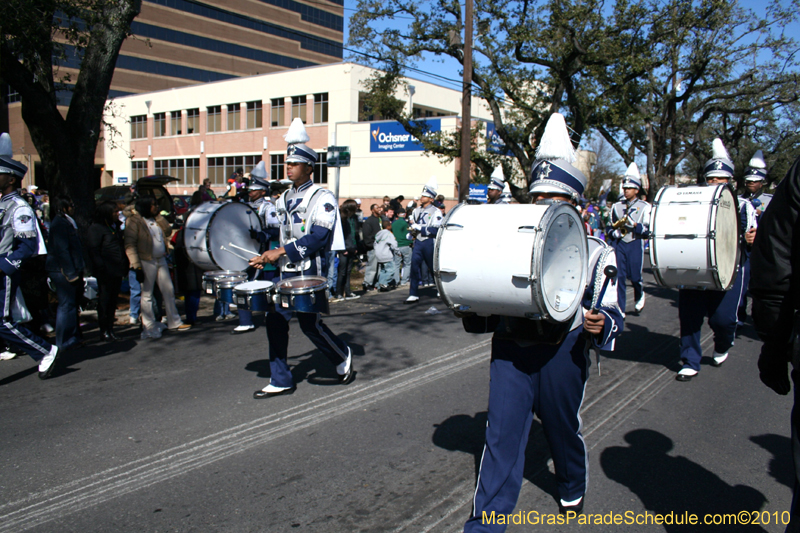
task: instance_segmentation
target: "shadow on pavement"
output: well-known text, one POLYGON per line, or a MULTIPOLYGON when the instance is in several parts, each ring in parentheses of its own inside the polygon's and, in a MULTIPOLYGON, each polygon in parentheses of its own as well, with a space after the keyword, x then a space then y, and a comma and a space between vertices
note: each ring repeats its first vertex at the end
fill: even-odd
MULTIPOLYGON (((629 447, 608 447, 600 454, 600 464, 608 478, 629 488, 640 500, 648 512, 665 515, 672 513, 676 518, 684 516, 684 512, 697 515, 701 523, 691 526, 692 531, 720 531, 721 526, 725 531, 766 531, 758 526, 702 525, 703 517, 707 514, 736 514, 742 511, 760 511, 766 503, 766 497, 757 490, 745 485, 730 486, 714 473, 685 457, 668 455, 673 447, 672 439, 659 432, 648 429, 639 429, 627 433, 624 437, 629 447)), ((665 531, 687 531, 687 525, 663 525, 665 531)))
POLYGON ((794 483, 793 470, 794 472, 791 448, 791 441, 789 437, 773 434, 764 434, 766 435, 751 436, 750 440, 760 446, 765 450, 772 454, 772 458, 769 464, 769 472, 770 476, 780 483, 791 489, 794 483))

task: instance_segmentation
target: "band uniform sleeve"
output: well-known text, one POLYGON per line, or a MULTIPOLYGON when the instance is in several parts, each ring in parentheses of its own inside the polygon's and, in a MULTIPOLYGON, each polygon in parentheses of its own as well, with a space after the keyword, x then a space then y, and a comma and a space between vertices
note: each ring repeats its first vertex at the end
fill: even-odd
POLYGON ((327 244, 332 234, 332 230, 319 225, 314 224, 311 229, 310 233, 297 240, 287 244, 284 247, 285 251, 291 262, 295 263, 307 258, 315 254, 327 244))
POLYGON ((427 225, 423 227, 421 231, 421 235, 427 237, 434 237, 437 235, 438 231, 442 224, 444 218, 439 209, 437 207, 436 212, 432 217, 430 221, 427 225))
POLYGON ((651 205, 645 202, 641 202, 642 206, 642 210, 640 215, 639 220, 634 229, 635 235, 645 239, 649 238, 650 234, 650 229, 651 205))
MULTIPOLYGON (((600 302, 598 302, 599 312, 605 316, 603 331, 600 335, 593 336, 592 341, 597 348, 606 349, 619 335, 623 331, 624 325, 624 319, 618 305, 617 294, 616 279, 610 279, 606 287, 606 290, 600 302)), ((595 274, 592 281, 593 292, 593 296, 600 297, 599 292, 606 279, 604 272, 605 267, 611 265, 616 266, 616 255, 612 248, 610 253, 605 256, 605 260, 600 263, 595 270, 595 274), (596 279, 600 276, 600 280, 596 279), (596 290, 598 293, 594 294, 596 290)))

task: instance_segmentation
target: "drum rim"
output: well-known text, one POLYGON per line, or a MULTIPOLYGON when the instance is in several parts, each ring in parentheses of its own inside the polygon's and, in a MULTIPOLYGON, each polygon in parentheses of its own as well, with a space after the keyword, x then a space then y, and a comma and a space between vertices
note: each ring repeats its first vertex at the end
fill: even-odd
POLYGON ((290 296, 297 295, 308 294, 323 291, 327 288, 327 278, 321 276, 311 275, 308 276, 303 275, 299 276, 295 276, 279 280, 275 285, 277 293, 290 296), (282 283, 290 281, 303 280, 307 280, 310 279, 321 280, 321 284, 313 287, 293 288, 289 288, 281 286, 282 283))
MULTIPOLYGON (((208 204, 217 204, 217 207, 212 211, 211 216, 204 231, 205 235, 204 239, 206 247, 205 249, 210 260, 215 266, 220 267, 216 259, 214 252, 211 248, 210 243, 210 233, 208 229, 212 224, 214 220, 224 206, 231 204, 243 204, 248 208, 252 210, 254 209, 247 204, 242 202, 235 202, 231 199, 223 202, 204 202, 195 207, 186 217, 183 231, 184 247, 188 251, 190 247, 188 246, 186 228, 191 217, 198 207, 208 204)), ((260 231, 264 231, 264 225, 260 216, 256 213, 256 218, 258 222, 260 231)), ((194 248, 199 248, 195 246, 194 248)))
POLYGON ((247 273, 244 271, 236 271, 220 270, 212 271, 211 270, 203 272, 203 277, 210 280, 242 275, 247 276, 247 273))
POLYGON ((465 203, 459 203, 448 213, 443 220, 436 237, 434 244, 433 265, 433 270, 432 275, 436 284, 438 293, 448 308, 455 309, 455 304, 444 289, 441 279, 439 263, 439 256, 441 241, 448 222, 455 212, 465 205, 470 205, 465 203))
MULTIPOLYGON (((531 283, 531 289, 534 300, 542 313, 542 318, 551 322, 564 323, 574 318, 582 303, 582 295, 587 283, 588 259, 588 241, 586 237, 586 230, 579 212, 574 205, 564 202, 560 202, 550 205, 543 215, 539 222, 540 227, 545 227, 549 230, 552 220, 561 215, 561 211, 568 212, 575 220, 583 237, 582 242, 582 261, 584 265, 576 297, 571 304, 563 313, 559 312, 557 314, 566 318, 560 320, 555 317, 544 293, 544 287, 539 285, 543 283, 542 269, 543 254, 534 254, 532 258, 532 272, 535 276, 531 283)), ((538 231, 534 243, 534 251, 543 249, 545 239, 549 231, 538 231)))
POLYGON ((267 280, 251 280, 240 284, 234 287, 234 292, 238 293, 247 294, 267 293, 272 292, 275 286, 274 282, 267 280), (249 283, 255 283, 253 282, 265 283, 269 284, 256 289, 243 288, 242 286, 249 283))

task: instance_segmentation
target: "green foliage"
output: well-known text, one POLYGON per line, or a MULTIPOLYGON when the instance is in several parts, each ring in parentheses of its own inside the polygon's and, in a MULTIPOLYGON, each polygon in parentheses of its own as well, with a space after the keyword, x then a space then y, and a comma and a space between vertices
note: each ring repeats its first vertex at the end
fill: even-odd
MULTIPOLYGON (((474 95, 487 101, 498 133, 516 158, 517 175, 528 176, 535 154, 529 140, 539 138, 550 113, 562 112, 571 126, 575 145, 592 129, 600 133, 626 163, 632 162, 637 153, 647 156, 652 193, 691 159, 699 159, 716 135, 734 146, 750 138, 775 156, 775 168, 783 168, 797 144, 798 59, 796 43, 785 30, 800 14, 800 0, 772 1, 763 18, 740 7, 735 1, 621 0, 611 3, 592 0, 475 0, 474 95)), ((458 1, 360 0, 357 13, 351 18, 350 44, 370 55, 372 65, 386 70, 397 83, 423 54, 453 58, 463 64, 463 14, 458 1)), ((485 175, 499 160, 475 149, 471 160, 485 175)), ((431 146, 431 152, 457 157, 458 139, 431 146)), ((373 86, 396 97, 397 85, 373 86)), ((513 188, 516 197, 524 200, 523 189, 513 188)))

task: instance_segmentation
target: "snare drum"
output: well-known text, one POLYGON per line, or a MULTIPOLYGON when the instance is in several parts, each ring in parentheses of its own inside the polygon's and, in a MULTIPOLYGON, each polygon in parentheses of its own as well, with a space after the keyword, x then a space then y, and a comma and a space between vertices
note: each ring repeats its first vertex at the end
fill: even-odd
POLYGON ((737 277, 739 252, 739 219, 736 199, 727 184, 683 187, 665 186, 657 193, 651 215, 651 228, 650 259, 656 282, 663 287, 719 290, 723 291, 731 288, 737 277))
POLYGON ((276 285, 276 295, 278 306, 282 309, 300 312, 329 314, 329 306, 326 292, 327 286, 327 279, 319 276, 298 276, 279 281, 276 285))
POLYGON ((273 301, 272 293, 274 289, 274 285, 272 281, 258 280, 254 280, 234 286, 234 302, 239 309, 262 312, 270 311, 269 306, 273 301))
POLYGON ((451 309, 474 312, 480 315, 500 315, 561 322, 571 319, 580 305, 586 283, 587 271, 587 243, 584 225, 577 210, 568 203, 547 204, 477 205, 458 204, 446 217, 437 235, 434 253, 434 275, 441 297, 451 309))
POLYGON ((248 278, 246 272, 234 272, 228 275, 217 277, 214 282, 215 292, 215 298, 228 303, 235 303, 233 297, 233 291, 234 287, 247 281, 248 278))

